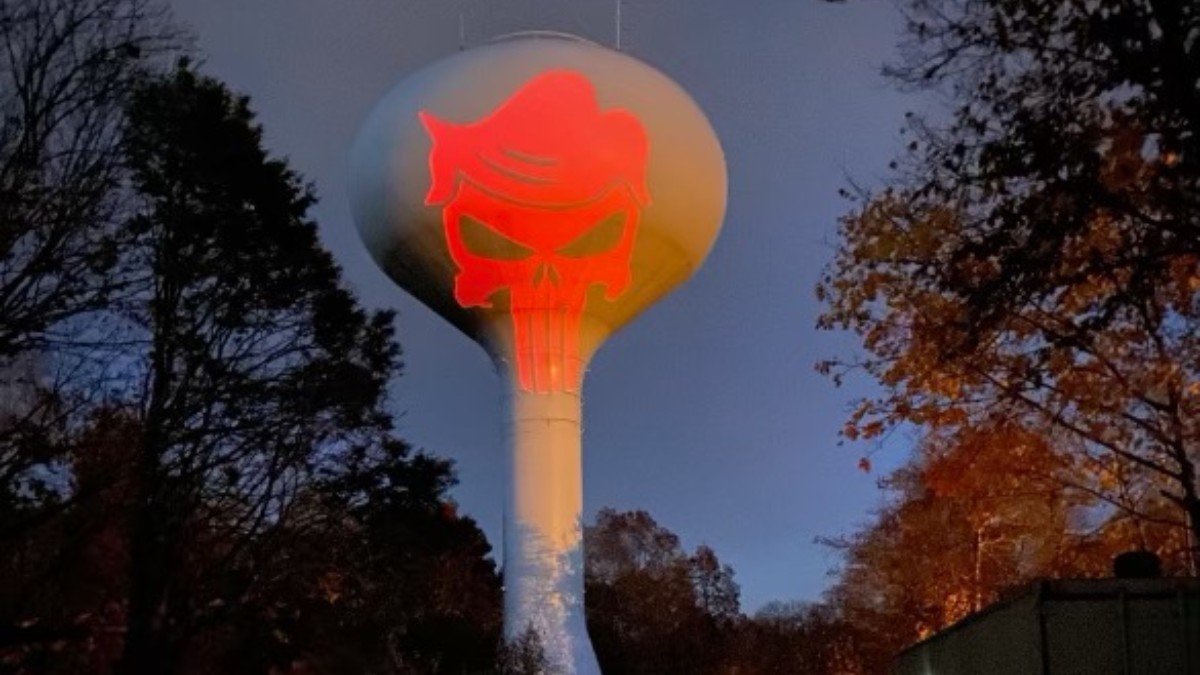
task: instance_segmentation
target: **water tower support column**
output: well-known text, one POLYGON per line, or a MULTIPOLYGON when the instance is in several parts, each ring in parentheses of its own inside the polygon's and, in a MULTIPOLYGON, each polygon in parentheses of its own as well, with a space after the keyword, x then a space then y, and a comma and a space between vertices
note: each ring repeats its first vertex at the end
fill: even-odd
POLYGON ((503 374, 511 384, 508 396, 509 427, 509 493, 506 505, 504 540, 505 639, 516 640, 532 627, 537 633, 548 660, 569 675, 600 675, 586 629, 584 614, 584 560, 582 540, 582 477, 581 402, 579 391, 539 393, 522 390, 513 372, 503 374))

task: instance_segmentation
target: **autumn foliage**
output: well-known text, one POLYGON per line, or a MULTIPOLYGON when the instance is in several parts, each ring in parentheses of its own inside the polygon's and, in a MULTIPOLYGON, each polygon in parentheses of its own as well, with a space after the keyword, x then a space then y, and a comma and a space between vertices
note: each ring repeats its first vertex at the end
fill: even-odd
MULTIPOLYGON (((820 367, 836 378, 849 369, 863 369, 881 383, 882 395, 861 402, 847 425, 848 436, 871 438, 898 424, 914 425, 942 438, 1018 428, 1044 438, 1068 466, 1069 486, 1129 515, 1200 532, 1200 506, 1196 471, 1200 388, 1198 239, 1200 208, 1193 199, 1199 178, 1195 47, 1182 37, 1194 33, 1199 18, 1191 6, 1159 2, 1037 3, 998 0, 985 3, 910 3, 909 41, 891 74, 904 85, 947 93, 955 105, 937 122, 912 115, 906 130, 914 140, 897 163, 895 177, 882 191, 855 191, 856 207, 842 222, 840 247, 817 291, 826 307, 820 327, 853 330, 861 339, 863 358, 829 360, 820 367)), ((1163 553, 1178 559, 1197 555, 1185 544, 1163 553)))
POLYGON ((1148 0, 1090 3, 1007 0, 926 2, 902 2, 908 24, 899 59, 886 71, 901 88, 933 94, 948 107, 906 118, 906 143, 883 186, 847 189, 853 207, 841 222, 839 245, 816 291, 825 308, 818 327, 853 332, 862 350, 817 365, 838 384, 850 373, 864 373, 878 384, 877 393, 857 402, 843 435, 870 445, 897 431, 913 439, 913 459, 883 482, 891 495, 873 523, 856 535, 831 542, 845 549, 846 563, 831 597, 854 625, 868 627, 880 648, 866 659, 881 669, 889 653, 1005 595, 1006 589, 1040 576, 1104 576, 1115 552, 1145 548, 1160 554, 1170 574, 1195 574, 1200 561, 1200 256, 1200 144, 1200 99, 1195 94, 1200 75, 1200 13, 1194 4, 1148 0))

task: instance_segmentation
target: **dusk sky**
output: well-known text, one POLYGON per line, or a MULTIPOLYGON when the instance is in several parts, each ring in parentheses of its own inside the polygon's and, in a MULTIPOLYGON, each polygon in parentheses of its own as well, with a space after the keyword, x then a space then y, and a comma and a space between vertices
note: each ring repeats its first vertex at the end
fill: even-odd
MULTIPOLYGON (((848 206, 836 193, 850 177, 867 185, 877 181, 900 143, 898 131, 905 110, 919 104, 894 92, 878 73, 895 49, 901 19, 889 3, 862 1, 834 5, 812 0, 628 0, 622 4, 622 49, 676 79, 706 111, 725 148, 730 184, 724 229, 706 264, 693 279, 612 338, 595 357, 584 386, 585 511, 589 520, 598 508, 644 509, 691 548, 705 542, 736 571, 745 611, 752 612, 770 600, 818 599, 838 558, 813 538, 850 532, 879 503, 878 470, 903 460, 904 438, 873 456, 877 472, 864 475, 855 464, 872 446, 838 446, 837 434, 853 398, 870 391, 863 382, 838 389, 812 369, 818 359, 855 350, 853 336, 818 333, 813 286, 832 253, 838 217, 848 206)), ((479 521, 495 548, 500 548, 504 447, 500 381, 481 348, 391 284, 368 257, 351 224, 345 185, 350 144, 368 111, 397 81, 427 63, 500 35, 533 28, 569 32, 609 46, 615 45, 615 4, 608 0, 172 0, 178 18, 194 31, 205 70, 252 97, 271 151, 284 157, 315 186, 321 200, 314 213, 349 282, 369 306, 396 308, 406 367, 393 391, 401 432, 412 444, 456 461, 460 483, 453 493, 463 512, 479 521)))

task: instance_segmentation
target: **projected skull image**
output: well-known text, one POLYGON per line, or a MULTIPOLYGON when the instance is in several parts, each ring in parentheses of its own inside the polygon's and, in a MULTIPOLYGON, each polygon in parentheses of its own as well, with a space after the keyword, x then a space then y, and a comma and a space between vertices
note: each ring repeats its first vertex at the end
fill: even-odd
POLYGON ((631 285, 631 260, 641 209, 651 204, 645 178, 649 146, 642 124, 630 113, 621 109, 600 110, 593 87, 582 74, 558 69, 532 78, 485 118, 463 124, 450 123, 422 110, 419 116, 433 142, 429 158, 431 181, 425 205, 441 206, 447 248, 458 269, 454 288, 455 300, 464 307, 506 307, 511 315, 518 381, 523 389, 540 393, 577 390, 581 381, 580 329, 590 289, 599 288, 608 303, 617 300, 631 285))

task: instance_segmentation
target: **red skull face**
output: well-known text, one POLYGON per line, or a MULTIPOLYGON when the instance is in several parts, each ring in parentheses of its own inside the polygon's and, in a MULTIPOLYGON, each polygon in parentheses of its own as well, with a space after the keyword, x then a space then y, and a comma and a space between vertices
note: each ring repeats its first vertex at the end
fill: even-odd
POLYGON ((630 261, 641 208, 650 203, 645 184, 647 139, 637 118, 621 110, 600 111, 591 85, 579 73, 554 71, 535 77, 486 118, 466 125, 451 125, 423 111, 420 116, 433 140, 430 162, 432 181, 426 204, 443 206, 443 222, 449 254, 459 270, 455 280, 455 299, 464 307, 492 307, 495 295, 506 292, 512 322, 519 384, 528 391, 574 391, 581 381, 580 328, 589 289, 600 285, 607 300, 614 301, 631 285, 630 261))

